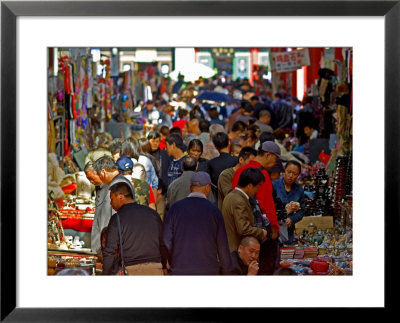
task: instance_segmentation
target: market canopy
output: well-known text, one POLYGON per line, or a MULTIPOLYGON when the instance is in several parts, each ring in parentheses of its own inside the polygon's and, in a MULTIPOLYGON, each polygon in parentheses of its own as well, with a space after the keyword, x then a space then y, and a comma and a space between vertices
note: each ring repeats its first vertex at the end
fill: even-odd
POLYGON ((201 77, 206 78, 210 78, 216 74, 218 72, 203 64, 199 63, 193 63, 177 69, 176 69, 169 74, 169 75, 173 80, 177 80, 179 75, 180 74, 184 76, 184 80, 187 81, 193 82, 201 77))

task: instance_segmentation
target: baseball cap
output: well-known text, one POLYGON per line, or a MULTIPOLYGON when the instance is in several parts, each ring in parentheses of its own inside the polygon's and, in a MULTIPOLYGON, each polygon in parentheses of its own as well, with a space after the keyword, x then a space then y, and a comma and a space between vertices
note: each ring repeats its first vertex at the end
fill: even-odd
POLYGON ((191 178, 191 186, 204 186, 209 184, 215 187, 215 186, 216 185, 212 184, 211 179, 208 173, 200 171, 193 174, 191 178))
POLYGON ((274 142, 272 141, 266 141, 262 144, 261 149, 262 151, 272 153, 280 157, 280 149, 278 145, 274 142))
POLYGON ((119 170, 121 171, 128 170, 128 169, 131 170, 133 169, 133 162, 129 157, 125 156, 121 156, 116 162, 117 165, 119 170))

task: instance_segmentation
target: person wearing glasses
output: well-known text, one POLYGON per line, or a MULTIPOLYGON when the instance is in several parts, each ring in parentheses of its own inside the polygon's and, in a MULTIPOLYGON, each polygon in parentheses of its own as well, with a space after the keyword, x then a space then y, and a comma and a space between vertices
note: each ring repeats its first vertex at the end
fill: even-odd
MULTIPOLYGON (((294 244, 294 236, 295 224, 303 218, 305 211, 305 204, 304 191, 301 185, 296 183, 297 179, 301 172, 301 164, 294 160, 291 160, 286 163, 284 170, 283 177, 280 178, 272 182, 277 198, 283 203, 278 203, 284 206, 286 215, 286 219, 279 219, 281 232, 280 239, 283 244, 290 245, 294 244), (284 234, 287 230, 287 236, 284 234)), ((278 211, 278 204, 277 209, 278 211)))

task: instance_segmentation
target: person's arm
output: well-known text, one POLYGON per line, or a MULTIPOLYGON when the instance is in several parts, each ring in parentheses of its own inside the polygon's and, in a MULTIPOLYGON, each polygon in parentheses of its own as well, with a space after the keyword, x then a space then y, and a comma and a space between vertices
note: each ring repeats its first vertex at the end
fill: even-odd
POLYGON ((160 249, 161 261, 163 270, 166 270, 167 268, 168 256, 168 250, 164 243, 163 238, 163 224, 160 217, 159 218, 158 214, 156 215, 157 219, 159 232, 159 241, 160 249))
POLYGON ((96 216, 93 221, 91 232, 91 250, 96 253, 99 254, 101 248, 100 243, 100 234, 101 234, 97 219, 96 216))
POLYGON ((217 216, 218 226, 217 229, 217 247, 218 257, 220 262, 222 274, 227 275, 231 274, 233 268, 231 256, 228 242, 226 230, 223 217, 220 211, 218 209, 217 216))
POLYGON ((272 235, 272 239, 276 239, 278 237, 279 229, 279 224, 276 213, 275 204, 273 198, 272 190, 273 190, 271 182, 268 178, 260 187, 258 191, 256 196, 262 211, 267 217, 271 225, 272 235))
POLYGON ((141 163, 144 165, 146 172, 146 181, 150 184, 152 188, 158 188, 158 178, 155 171, 154 167, 150 159, 146 156, 140 156, 139 159, 140 159, 139 163, 141 163))
POLYGON ((249 221, 249 217, 254 215, 250 212, 249 214, 249 208, 243 203, 237 203, 231 206, 230 209, 231 215, 232 213, 237 233, 241 236, 252 236, 256 238, 261 241, 264 239, 265 235, 263 229, 256 227, 252 226, 249 221))
POLYGON ((173 244, 173 217, 174 207, 172 206, 168 211, 166 215, 164 220, 163 231, 163 244, 165 247, 168 253, 168 259, 170 264, 171 264, 171 260, 173 244))
POLYGON ((106 246, 103 252, 103 270, 102 275, 110 275, 112 272, 113 263, 116 250, 119 244, 119 235, 117 221, 116 216, 114 216, 110 221, 107 232, 107 241, 106 246))
POLYGON ((232 181, 232 189, 233 189, 237 186, 239 178, 241 174, 243 169, 242 168, 241 166, 240 168, 236 170, 233 176, 232 181))
POLYGON ((227 176, 225 172, 222 172, 218 180, 218 187, 221 191, 224 196, 227 196, 228 193, 232 191, 232 180, 227 176))
POLYGON ((154 195, 153 190, 150 185, 148 185, 149 189, 149 207, 153 209, 154 210, 156 210, 155 199, 154 195))
POLYGON ((300 209, 292 214, 291 214, 288 216, 291 220, 293 225, 299 221, 304 217, 305 209, 305 204, 304 191, 305 190, 301 189, 299 201, 296 201, 300 203, 300 209))

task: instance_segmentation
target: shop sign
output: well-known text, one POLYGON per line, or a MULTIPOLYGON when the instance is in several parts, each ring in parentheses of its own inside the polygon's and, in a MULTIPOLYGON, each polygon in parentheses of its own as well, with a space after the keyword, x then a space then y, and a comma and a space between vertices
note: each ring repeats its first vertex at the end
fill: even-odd
POLYGON ((308 49, 304 49, 300 50, 295 50, 288 52, 270 52, 271 61, 271 65, 272 71, 281 72, 293 71, 301 68, 305 65, 310 65, 309 53, 308 49))

